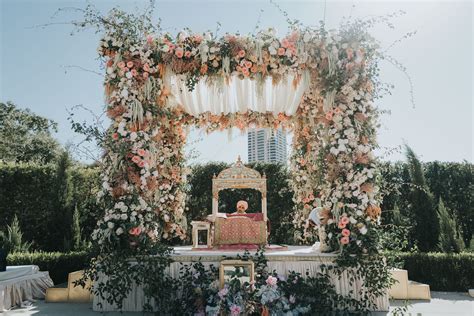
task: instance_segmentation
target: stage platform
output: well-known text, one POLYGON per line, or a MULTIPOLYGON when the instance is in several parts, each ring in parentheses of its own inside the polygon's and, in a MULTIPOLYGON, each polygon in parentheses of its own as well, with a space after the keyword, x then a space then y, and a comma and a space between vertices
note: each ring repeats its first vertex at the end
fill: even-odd
MULTIPOLYGON (((331 253, 322 253, 318 251, 314 251, 311 246, 286 246, 282 249, 272 250, 267 250, 264 255, 268 261, 267 263, 269 271, 275 271, 282 276, 287 276, 289 271, 294 271, 305 275, 308 271, 310 275, 315 275, 321 271, 321 265, 325 265, 333 263, 338 254, 331 253)), ((179 277, 180 267, 184 264, 189 264, 196 261, 201 261, 205 267, 214 266, 219 267, 220 261, 227 259, 236 258, 238 254, 243 255, 246 250, 213 250, 205 249, 193 250, 191 246, 174 247, 174 252, 172 255, 174 262, 169 266, 168 273, 173 277, 179 277)), ((362 281, 356 281, 351 285, 349 281, 351 276, 349 271, 345 271, 340 278, 337 276, 331 276, 331 281, 334 285, 336 292, 343 295, 347 295, 351 292, 358 293, 362 286, 362 281)), ((124 302, 123 311, 142 311, 143 301, 143 287, 137 286, 132 289, 132 292, 124 302)), ((110 305, 99 297, 94 297, 94 310, 99 311, 116 311, 115 307, 110 305), (99 303, 102 303, 103 308, 99 309, 99 303)), ((387 292, 386 295, 378 298, 375 303, 377 307, 374 311, 388 311, 389 307, 389 298, 387 292)), ((255 254, 256 250, 249 250, 251 256, 255 254)), ((353 294, 353 298, 359 299, 358 294, 353 294)))

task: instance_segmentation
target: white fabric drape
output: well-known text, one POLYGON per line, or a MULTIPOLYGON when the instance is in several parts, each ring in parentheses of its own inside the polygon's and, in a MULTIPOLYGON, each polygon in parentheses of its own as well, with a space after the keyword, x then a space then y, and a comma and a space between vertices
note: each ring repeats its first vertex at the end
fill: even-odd
MULTIPOLYGON (((0 313, 15 306, 20 306, 28 302, 33 302, 37 299, 43 299, 47 288, 54 286, 53 282, 49 276, 49 272, 39 272, 38 266, 31 266, 29 273, 7 279, 3 278, 0 282, 0 313)), ((25 272, 25 269, 16 269, 9 272, 13 275, 21 271, 25 272)))
POLYGON ((193 91, 189 91, 186 85, 185 76, 171 74, 168 70, 168 74, 165 78, 165 84, 170 87, 174 100, 170 101, 174 105, 181 105, 187 113, 196 116, 202 113, 209 112, 213 114, 243 113, 249 110, 265 113, 265 112, 282 113, 289 115, 293 115, 296 111, 306 90, 308 89, 310 78, 307 72, 304 73, 295 88, 293 83, 294 79, 294 75, 289 75, 284 78, 277 84, 273 84, 271 78, 267 77, 263 83, 248 78, 240 79, 235 75, 231 77, 228 83, 222 81, 209 81, 206 77, 200 80, 195 86, 193 91))

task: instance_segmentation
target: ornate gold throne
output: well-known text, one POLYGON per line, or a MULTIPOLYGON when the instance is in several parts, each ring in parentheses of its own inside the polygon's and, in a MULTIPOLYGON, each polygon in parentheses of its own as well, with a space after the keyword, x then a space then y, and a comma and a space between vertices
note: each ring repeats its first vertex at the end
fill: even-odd
POLYGON ((267 199, 266 176, 253 169, 244 166, 239 156, 237 162, 230 167, 220 172, 219 175, 213 177, 212 184, 213 199, 212 202, 212 214, 209 218, 211 223, 212 246, 242 244, 251 244, 266 245, 268 236, 267 226, 267 199), (221 214, 218 212, 219 206, 219 191, 226 189, 244 189, 242 188, 254 189, 261 192, 261 213, 237 214, 221 214))

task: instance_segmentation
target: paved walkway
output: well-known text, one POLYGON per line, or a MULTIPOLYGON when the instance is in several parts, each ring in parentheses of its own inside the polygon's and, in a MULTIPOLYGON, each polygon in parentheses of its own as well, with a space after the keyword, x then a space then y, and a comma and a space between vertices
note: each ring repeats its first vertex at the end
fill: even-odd
MULTIPOLYGON (((391 301, 390 313, 383 312, 371 313, 375 316, 403 315, 412 316, 474 316, 474 299, 464 293, 442 292, 431 292, 432 296, 432 301, 410 301, 406 306, 404 301, 391 301)), ((92 311, 91 304, 46 303, 43 301, 38 301, 32 306, 25 308, 21 308, 6 312, 0 314, 2 316, 84 316, 97 316, 102 314, 92 311)), ((144 315, 141 313, 127 313, 111 312, 109 313, 103 313, 107 316, 132 316, 144 315)))

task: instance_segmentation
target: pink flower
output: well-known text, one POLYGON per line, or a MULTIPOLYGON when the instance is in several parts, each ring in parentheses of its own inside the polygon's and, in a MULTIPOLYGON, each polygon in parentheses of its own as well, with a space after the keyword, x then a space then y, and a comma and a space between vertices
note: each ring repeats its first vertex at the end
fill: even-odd
POLYGON ((149 73, 148 72, 144 72, 143 75, 143 76, 145 79, 149 77, 149 73))
POLYGON ((129 230, 129 234, 133 236, 137 236, 140 235, 141 231, 141 229, 138 225, 137 227, 134 227, 129 230))
POLYGON ((175 54, 178 58, 182 58, 184 54, 183 50, 182 48, 178 48, 177 50, 176 48, 175 54))
POLYGON ((117 64, 120 69, 126 68, 125 67, 125 62, 122 61, 117 64))
POLYGON ((150 68, 149 64, 144 64, 143 66, 143 70, 147 72, 150 72, 150 68))
POLYGON ((146 39, 148 44, 150 44, 150 46, 153 42, 153 37, 150 35, 148 35, 146 39))
POLYGON ((252 66, 252 62, 248 61, 245 61, 245 67, 247 68, 251 68, 252 66))
POLYGON ((218 292, 218 296, 222 299, 226 296, 228 292, 228 288, 225 287, 223 288, 218 292))
POLYGON ((141 158, 140 157, 135 155, 135 156, 132 157, 132 160, 133 162, 138 164, 141 160, 141 158))
POLYGON ((351 233, 350 230, 349 230, 345 228, 342 230, 342 235, 345 237, 349 237, 351 233))
POLYGON ((136 69, 132 69, 131 72, 132 76, 135 76, 133 77, 137 76, 138 73, 137 73, 136 69))
POLYGON ((325 116, 327 120, 332 120, 333 116, 333 112, 332 110, 328 112, 327 112, 325 116))
POLYGON ((138 155, 142 156, 143 158, 145 156, 146 152, 144 149, 141 148, 137 150, 138 155))
POLYGON ((349 220, 347 216, 343 216, 340 218, 340 222, 341 222, 346 225, 349 223, 349 220))
POLYGON ((266 281, 266 284, 270 286, 275 286, 277 283, 277 278, 272 276, 269 276, 266 281))
POLYGON ((340 239, 340 243, 343 245, 345 245, 349 243, 349 237, 345 237, 347 236, 343 237, 340 239))
POLYGON ((338 228, 340 229, 344 229, 346 226, 346 224, 345 224, 340 221, 338 224, 338 228))
POLYGON ((139 167, 142 168, 145 166, 145 161, 141 160, 138 164, 139 167))
POLYGON ((285 53, 285 48, 281 47, 278 49, 278 54, 279 56, 283 56, 285 53))
POLYGON ((128 68, 132 68, 134 65, 132 61, 128 61, 130 62, 127 62, 127 66, 128 68))
POLYGON ((289 41, 285 38, 284 38, 281 43, 282 47, 287 48, 288 48, 289 44, 289 41))
POLYGON ((190 51, 186 51, 185 53, 185 57, 188 58, 192 57, 191 56, 191 52, 190 51))
POLYGON ((119 136, 119 134, 118 133, 114 133, 113 132, 112 137, 114 140, 118 140, 119 136))
POLYGON ((241 308, 238 306, 234 304, 230 308, 231 315, 234 316, 240 315, 241 311, 241 308))
POLYGON ((241 58, 243 58, 244 57, 246 53, 245 54, 245 50, 241 50, 238 52, 238 56, 241 58))

